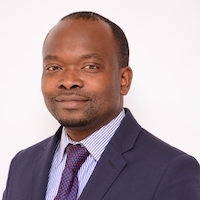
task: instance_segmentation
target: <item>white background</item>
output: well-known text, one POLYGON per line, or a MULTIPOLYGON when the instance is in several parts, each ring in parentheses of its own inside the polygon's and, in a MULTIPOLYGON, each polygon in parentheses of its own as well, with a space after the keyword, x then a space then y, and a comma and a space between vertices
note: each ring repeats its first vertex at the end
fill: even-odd
POLYGON ((130 47, 130 65, 133 69, 134 75, 131 90, 125 98, 125 106, 129 108, 139 123, 146 129, 163 140, 195 157, 200 162, 200 37, 200 0, 103 0, 99 1, 79 0, 72 1, 66 0, 0 0, 0 123, 0 157, 1 161, 0 168, 0 195, 2 195, 6 182, 10 162, 12 158, 18 151, 38 142, 47 137, 54 134, 59 125, 49 113, 44 104, 40 87, 42 68, 42 44, 47 33, 62 17, 72 12, 87 10, 96 12, 108 18, 118 24, 126 32, 130 47))

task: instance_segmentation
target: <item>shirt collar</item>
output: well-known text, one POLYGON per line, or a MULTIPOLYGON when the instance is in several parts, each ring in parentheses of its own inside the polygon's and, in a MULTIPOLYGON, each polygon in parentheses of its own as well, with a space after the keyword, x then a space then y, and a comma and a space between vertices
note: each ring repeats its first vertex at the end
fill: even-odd
POLYGON ((65 150, 68 144, 75 144, 73 145, 79 144, 87 149, 92 157, 96 160, 97 163, 101 156, 101 155, 105 149, 110 140, 121 123, 121 122, 125 115, 125 113, 124 109, 123 109, 118 116, 111 121, 111 122, 106 125, 105 125, 100 129, 96 131, 83 140, 78 142, 73 141, 66 133, 64 126, 62 130, 60 145, 58 147, 58 154, 57 165, 58 165, 62 162, 65 152, 65 150))

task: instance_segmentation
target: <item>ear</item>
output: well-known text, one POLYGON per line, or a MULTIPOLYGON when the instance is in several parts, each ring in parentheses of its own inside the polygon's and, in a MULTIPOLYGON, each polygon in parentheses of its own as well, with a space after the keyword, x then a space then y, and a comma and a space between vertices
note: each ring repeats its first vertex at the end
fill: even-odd
POLYGON ((131 68, 128 66, 120 68, 120 72, 121 84, 121 95, 126 95, 128 92, 130 88, 132 80, 133 73, 131 68))

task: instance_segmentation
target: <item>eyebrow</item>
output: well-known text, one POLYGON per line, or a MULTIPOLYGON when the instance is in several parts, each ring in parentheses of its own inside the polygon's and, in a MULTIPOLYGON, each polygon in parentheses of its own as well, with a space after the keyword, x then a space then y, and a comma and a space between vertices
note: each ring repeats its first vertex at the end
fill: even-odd
POLYGON ((48 60, 58 60, 60 58, 58 56, 48 55, 43 59, 43 61, 48 60))
POLYGON ((81 56, 81 59, 84 60, 85 59, 96 58, 103 61, 103 57, 102 59, 99 55, 95 53, 90 53, 92 54, 86 54, 81 56))
MULTIPOLYGON (((102 61, 104 61, 104 59, 96 53, 92 53, 90 54, 86 54, 81 56, 80 59, 83 60, 87 59, 96 58, 102 61)), ((59 57, 54 55, 47 55, 43 60, 43 61, 50 60, 59 60, 59 57)))

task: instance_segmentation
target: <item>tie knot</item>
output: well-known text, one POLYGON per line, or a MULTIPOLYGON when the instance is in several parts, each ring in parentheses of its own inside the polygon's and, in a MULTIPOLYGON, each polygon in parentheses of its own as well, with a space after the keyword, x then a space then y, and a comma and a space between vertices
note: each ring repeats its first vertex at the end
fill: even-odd
POLYGON ((67 154, 67 165, 74 171, 78 171, 83 163, 84 163, 89 154, 89 153, 86 148, 82 147, 79 145, 69 145, 66 150, 67 154))

